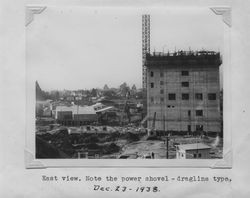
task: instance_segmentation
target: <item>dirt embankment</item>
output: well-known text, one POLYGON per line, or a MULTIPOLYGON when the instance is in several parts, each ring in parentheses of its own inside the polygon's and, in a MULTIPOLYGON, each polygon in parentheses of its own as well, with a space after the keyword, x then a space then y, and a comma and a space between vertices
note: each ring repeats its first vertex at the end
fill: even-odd
MULTIPOLYGON (((62 130, 62 131, 52 134, 47 133, 43 134, 37 135, 37 139, 38 138, 48 145, 47 147, 52 147, 61 152, 66 154, 67 158, 77 158, 77 152, 81 150, 94 151, 100 155, 107 155, 117 153, 119 153, 124 145, 140 140, 142 134, 136 134, 128 132, 129 133, 121 133, 117 132, 108 134, 107 133, 103 134, 88 133, 76 134, 69 134, 66 130, 62 130)), ((51 152, 45 152, 45 150, 43 156, 42 153, 44 152, 39 152, 41 155, 38 155, 42 158, 61 158, 51 152)), ((44 151, 44 144, 37 144, 37 151, 44 151)))

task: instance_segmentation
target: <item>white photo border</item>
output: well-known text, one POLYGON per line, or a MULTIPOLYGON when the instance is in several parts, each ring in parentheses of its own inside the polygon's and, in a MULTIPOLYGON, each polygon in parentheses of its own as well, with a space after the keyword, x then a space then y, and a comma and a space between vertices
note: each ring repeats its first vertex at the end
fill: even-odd
MULTIPOLYGON (((223 64, 226 65, 223 69, 223 130, 224 134, 223 143, 223 159, 201 159, 197 160, 189 159, 185 159, 181 160, 177 159, 156 159, 152 160, 138 159, 133 160, 133 159, 126 160, 118 159, 36 159, 35 156, 35 82, 29 78, 30 74, 26 66, 26 122, 25 157, 25 165, 27 169, 40 168, 86 167, 99 168, 104 168, 121 167, 127 168, 131 167, 142 168, 195 168, 232 168, 232 155, 231 108, 231 49, 231 26, 232 28, 231 19, 231 7, 225 6, 206 7, 215 13, 215 14, 220 15, 224 24, 224 33, 223 64)), ((36 18, 35 14, 40 14, 46 9, 46 5, 26 5, 26 18, 25 29, 36 18)), ((188 8, 188 6, 183 6, 188 8)))

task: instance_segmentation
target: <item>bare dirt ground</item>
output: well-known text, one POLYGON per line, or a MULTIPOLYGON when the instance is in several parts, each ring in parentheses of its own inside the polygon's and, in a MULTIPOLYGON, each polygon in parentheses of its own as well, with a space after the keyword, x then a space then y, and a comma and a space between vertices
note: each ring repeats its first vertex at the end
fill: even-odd
MULTIPOLYGON (((142 158, 146 156, 151 156, 152 152, 154 153, 154 158, 157 159, 166 159, 167 150, 167 146, 164 140, 143 140, 135 142, 134 142, 124 145, 120 154, 123 155, 137 154, 138 158, 142 158)), ((169 142, 168 153, 169 159, 174 159, 176 156, 176 152, 175 148, 174 143, 183 144, 197 143, 201 142, 206 144, 212 147, 211 152, 211 158, 222 158, 222 150, 223 146, 222 144, 223 140, 219 138, 214 138, 208 137, 210 138, 190 137, 182 137, 174 136, 176 137, 171 137, 169 142)))
MULTIPOLYGON (((109 132, 105 131, 100 133, 95 131, 78 133, 79 126, 76 130, 70 129, 70 134, 66 127, 62 129, 58 128, 57 130, 53 130, 48 132, 37 133, 37 136, 46 142, 55 146, 59 150, 64 152, 68 154, 69 158, 76 158, 79 149, 88 150, 94 149, 98 151, 103 159, 113 159, 120 158, 122 155, 126 160, 126 156, 129 159, 142 158, 151 158, 154 152, 154 159, 166 159, 167 153, 166 137, 161 136, 157 136, 154 138, 149 138, 145 132, 136 131, 132 128, 128 128, 129 132, 121 131, 121 133, 119 129, 109 132)), ((206 144, 212 148, 210 154, 211 158, 222 158, 223 143, 223 139, 218 137, 216 139, 215 137, 187 136, 176 135, 169 137, 168 152, 168 158, 172 159, 176 158, 176 149, 175 145, 179 144, 202 143, 206 144)), ((53 157, 48 154, 49 157, 53 157)))
POLYGON ((154 157, 158 159, 165 158, 166 158, 166 145, 163 141, 155 140, 151 140, 147 141, 140 141, 132 143, 129 144, 123 147, 122 152, 123 155, 134 153, 138 153, 137 154, 139 158, 147 156, 151 156, 152 152, 154 153, 154 157))

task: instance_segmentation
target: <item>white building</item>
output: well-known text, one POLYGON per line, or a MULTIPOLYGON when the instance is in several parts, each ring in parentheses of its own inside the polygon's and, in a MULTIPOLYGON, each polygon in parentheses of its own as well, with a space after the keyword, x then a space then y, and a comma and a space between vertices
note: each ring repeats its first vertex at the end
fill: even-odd
POLYGON ((55 112, 55 119, 60 123, 64 125, 80 125, 89 124, 93 122, 97 122, 98 120, 98 113, 108 111, 114 107, 108 107, 100 103, 95 104, 90 106, 80 106, 76 105, 68 106, 57 106, 55 112))
POLYGON ((192 144, 187 144, 177 145, 176 148, 176 158, 179 159, 208 159, 210 158, 210 154, 211 147, 205 144, 201 143, 196 143, 192 144))

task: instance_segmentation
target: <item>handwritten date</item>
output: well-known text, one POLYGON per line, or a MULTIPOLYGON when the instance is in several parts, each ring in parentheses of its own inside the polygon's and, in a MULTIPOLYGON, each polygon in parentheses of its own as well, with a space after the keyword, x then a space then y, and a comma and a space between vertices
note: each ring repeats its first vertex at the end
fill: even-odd
POLYGON ((152 192, 157 193, 155 192, 160 192, 159 188, 156 186, 149 187, 147 186, 143 186, 132 188, 130 188, 126 186, 117 186, 113 188, 105 186, 98 185, 94 185, 93 191, 97 191, 112 192, 110 191, 119 192, 126 192, 130 191, 141 192, 152 192))

